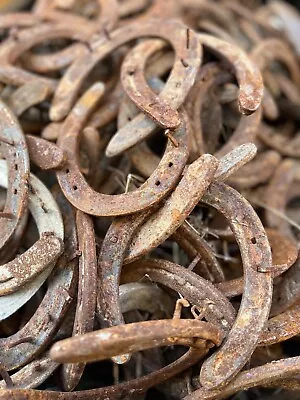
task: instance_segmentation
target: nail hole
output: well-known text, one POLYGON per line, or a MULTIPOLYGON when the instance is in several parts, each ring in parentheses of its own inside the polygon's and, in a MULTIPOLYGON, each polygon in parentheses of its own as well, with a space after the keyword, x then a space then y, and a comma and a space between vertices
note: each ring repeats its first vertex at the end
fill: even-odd
POLYGON ((156 181, 155 184, 156 186, 160 186, 161 182, 160 181, 156 181))
POLYGON ((253 237, 252 239, 251 237, 251 242, 252 244, 256 244, 257 242, 255 237, 253 237))
POLYGON ((74 190, 77 190, 78 188, 75 184, 73 187, 74 190))
POLYGON ((172 167, 173 165, 173 163, 171 162, 169 162, 168 167, 172 167))
POLYGON ((16 196, 17 193, 17 189, 14 189, 14 193, 16 196))
POLYGON ((16 163, 14 167, 15 167, 15 170, 18 170, 18 165, 16 163))
POLYGON ((135 70, 129 70, 128 73, 128 75, 133 76, 135 72, 135 70))
POLYGON ((181 61, 182 65, 186 68, 189 66, 187 62, 183 59, 181 59, 181 61))
POLYGON ((70 171, 69 169, 66 169, 66 170, 67 175, 70 171))

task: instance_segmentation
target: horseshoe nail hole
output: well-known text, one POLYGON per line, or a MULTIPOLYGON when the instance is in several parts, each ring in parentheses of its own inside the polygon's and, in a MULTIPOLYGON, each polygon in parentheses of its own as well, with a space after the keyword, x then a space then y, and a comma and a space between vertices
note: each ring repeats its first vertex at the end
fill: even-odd
POLYGON ((190 65, 183 59, 181 59, 181 62, 184 67, 186 68, 190 65))
POLYGON ((15 196, 17 193, 17 189, 14 189, 14 192, 13 192, 15 196))
POLYGON ((69 169, 66 169, 66 170, 67 175, 70 171, 69 169))
POLYGON ((251 237, 251 242, 252 244, 256 244, 257 242, 255 237, 253 237, 252 239, 251 237))
POLYGON ((77 190, 78 188, 75 184, 73 187, 74 190, 77 190))
POLYGON ((18 165, 16 163, 14 167, 16 171, 17 169, 18 171, 18 165))
POLYGON ((169 162, 168 167, 172 167, 173 165, 173 163, 171 162, 169 162))
POLYGON ((157 186, 160 186, 161 182, 159 180, 155 182, 156 187, 157 186))
POLYGON ((128 73, 129 76, 133 76, 135 74, 135 70, 129 70, 128 73))

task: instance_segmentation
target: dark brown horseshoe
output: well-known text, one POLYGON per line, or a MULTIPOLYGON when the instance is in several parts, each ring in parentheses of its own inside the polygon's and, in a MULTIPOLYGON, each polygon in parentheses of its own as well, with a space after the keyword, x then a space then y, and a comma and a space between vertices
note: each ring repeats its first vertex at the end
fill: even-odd
POLYGON ((58 181, 64 193, 70 202, 79 209, 87 214, 108 216, 123 215, 139 211, 149 207, 159 201, 168 194, 177 181, 185 165, 188 155, 188 127, 184 121, 174 134, 174 138, 178 143, 178 147, 174 147, 172 143, 168 143, 165 153, 160 163, 157 168, 147 181, 136 191, 118 195, 111 196, 98 193, 91 188, 84 179, 78 167, 75 156, 77 149, 80 132, 89 113, 95 105, 103 93, 104 89, 103 84, 95 84, 81 99, 67 118, 63 126, 61 135, 58 142, 60 147, 65 153, 68 158, 64 170, 57 172, 58 181))
POLYGON ((265 325, 270 311, 272 291, 272 277, 270 272, 256 272, 259 271, 269 271, 272 264, 271 252, 267 237, 260 221, 249 203, 233 189, 221 183, 212 183, 202 201, 206 204, 214 207, 226 217, 235 236, 239 246, 243 262, 245 287, 237 319, 220 349, 204 362, 200 375, 200 382, 205 388, 213 389, 224 385, 232 379, 246 363, 254 350, 259 340, 259 336, 265 325))
MULTIPOLYGON (((126 43, 134 39, 150 36, 154 36, 164 39, 172 44, 177 53, 175 60, 174 67, 181 69, 187 70, 190 74, 184 73, 184 81, 193 82, 200 63, 201 51, 201 46, 193 32, 189 32, 189 49, 186 45, 188 28, 178 22, 173 21, 161 22, 157 20, 152 20, 137 24, 132 24, 111 33, 109 39, 103 37, 93 45, 93 53, 81 57, 75 61, 67 71, 58 87, 53 100, 50 112, 50 116, 53 121, 59 121, 67 115, 85 78, 95 65, 113 50, 126 43), (189 65, 196 65, 192 68, 185 68, 180 60, 182 60, 189 65), (177 40, 180 36, 182 45, 179 48, 177 40), (176 35, 176 41, 173 40, 176 35), (177 33, 174 35, 175 29, 177 33)), ((139 108, 147 109, 147 98, 140 97, 139 108)))

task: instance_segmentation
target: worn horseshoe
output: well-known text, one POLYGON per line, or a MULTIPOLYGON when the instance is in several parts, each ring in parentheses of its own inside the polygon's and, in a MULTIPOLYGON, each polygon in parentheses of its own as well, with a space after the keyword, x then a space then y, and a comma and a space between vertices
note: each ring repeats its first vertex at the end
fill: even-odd
MULTIPOLYGON (((72 208, 66 200, 60 190, 56 198, 61 209, 65 225, 66 234, 65 245, 65 251, 58 263, 55 269, 47 291, 42 301, 31 319, 26 323, 22 329, 7 338, 0 338, 1 358, 1 363, 8 371, 17 368, 31 361, 50 341, 56 332, 58 327, 67 311, 71 302, 76 282, 76 271, 78 262, 75 256, 77 248, 77 242, 74 218, 72 208)), ((55 217, 58 223, 60 217, 55 217)))
POLYGON ((221 159, 218 167, 211 155, 205 155, 201 157, 189 166, 184 176, 163 206, 150 217, 140 228, 136 234, 129 248, 125 261, 125 263, 131 262, 146 253, 152 248, 155 248, 175 232, 191 212, 203 195, 213 179, 224 180, 244 164, 253 158, 256 153, 256 146, 252 144, 245 144, 233 150, 221 159))
POLYGON ((227 218, 239 246, 243 263, 245 288, 237 318, 232 328, 220 349, 204 362, 200 374, 200 382, 205 388, 214 389, 227 384, 241 369, 252 354, 259 340, 259 336, 265 325, 270 311, 272 296, 272 284, 273 280, 270 272, 257 272, 261 271, 270 271, 272 264, 270 245, 262 225, 252 207, 238 192, 222 183, 212 183, 201 201, 215 208, 227 218))
MULTIPOLYGON (((79 245, 79 250, 81 254, 79 258, 79 274, 78 285, 77 304, 73 329, 73 337, 75 336, 84 334, 93 330, 94 322, 94 317, 96 305, 97 283, 97 272, 96 249, 95 236, 92 218, 78 210, 76 216, 76 221, 79 245)), ((66 390, 71 391, 76 387, 80 380, 86 364, 78 363, 80 364, 67 364, 62 367, 62 374, 63 384, 66 390)))
MULTIPOLYGON (((40 234, 40 240, 36 243, 35 248, 39 255, 35 265, 31 264, 33 260, 26 258, 29 250, 20 256, 24 265, 21 264, 22 269, 26 270, 26 275, 20 279, 18 272, 19 265, 18 258, 10 263, 6 264, 7 269, 1 268, 1 274, 4 281, 1 285, 2 289, 2 293, 13 285, 16 288, 23 287, 10 295, 2 296, 0 299, 1 308, 0 315, 1 320, 6 318, 28 301, 39 288, 48 276, 53 268, 58 257, 61 253, 63 247, 62 243, 64 232, 61 216, 56 204, 51 195, 41 182, 31 174, 29 183, 32 190, 29 194, 29 204, 30 210, 36 221, 40 234), (49 246, 54 246, 50 258, 45 253, 45 249, 49 246), (40 265, 39 260, 42 256, 44 264, 40 265), (27 282, 37 274, 36 279, 27 282), (10 279, 5 282, 8 276, 10 279), (32 272, 30 268, 33 268, 32 272)), ((1 186, 7 186, 7 170, 5 161, 0 161, 0 172, 1 186)))
POLYGON ((263 96, 263 83, 261 75, 257 67, 256 66, 241 49, 213 36, 204 34, 197 34, 201 44, 209 49, 209 51, 222 57, 231 63, 235 70, 240 90, 238 98, 239 103, 239 107, 242 113, 247 115, 251 114, 257 110, 261 104, 263 96))
POLYGON ((215 287, 212 283, 181 266, 169 261, 149 258, 151 259, 141 260, 125 266, 122 275, 122 282, 127 282, 138 281, 148 275, 150 280, 156 282, 176 291, 191 304, 196 306, 203 310, 205 316, 208 321, 217 325, 227 332, 231 327, 235 317, 235 311, 233 307, 229 302, 215 287))
MULTIPOLYGON (((139 24, 132 24, 116 30, 109 35, 109 38, 103 37, 94 43, 92 53, 81 57, 74 62, 63 77, 55 93, 50 112, 50 118, 54 121, 58 121, 64 118, 68 113, 75 100, 79 90, 85 78, 93 68, 100 61, 113 50, 126 43, 134 39, 150 36, 154 36, 164 39, 172 44, 176 52, 175 60, 173 68, 179 68, 179 71, 184 70, 184 79, 187 83, 180 82, 183 87, 191 87, 196 76, 201 59, 201 46, 195 34, 179 22, 154 20, 152 21, 145 21, 139 24), (190 68, 183 67, 182 60, 190 66, 190 68), (189 37, 189 48, 187 48, 187 37, 189 37), (180 46, 177 44, 180 37, 180 46)), ((147 105, 148 99, 141 96, 138 106, 143 109, 148 109, 147 105)))
POLYGON ((0 58, 1 62, 0 69, 0 81, 16 86, 21 86, 32 81, 39 80, 43 82, 48 88, 50 95, 54 91, 57 85, 57 80, 51 78, 47 78, 35 73, 27 71, 20 67, 15 66, 16 61, 21 57, 23 53, 27 51, 34 46, 46 40, 54 39, 63 37, 74 40, 89 41, 89 35, 84 35, 84 32, 78 32, 78 29, 73 26, 61 25, 56 25, 54 30, 52 24, 43 24, 18 32, 18 40, 8 39, 2 44, 0 51, 0 58))
POLYGON ((213 324, 195 319, 194 320, 184 319, 168 319, 160 320, 144 321, 111 327, 66 339, 56 342, 52 347, 50 351, 50 358, 57 362, 88 362, 110 358, 126 352, 126 351, 133 352, 155 347, 180 344, 195 347, 197 348, 197 340, 200 340, 200 349, 203 345, 202 339, 211 341, 217 346, 221 344, 224 334, 222 330, 213 324), (137 337, 137 331, 139 331, 139 335, 137 337))
MULTIPOLYGON (((7 160, 8 172, 7 196, 5 206, 3 212, 3 218, 0 218, 0 228, 1 232, 0 247, 1 248, 8 243, 20 223, 20 220, 26 212, 28 193, 27 181, 30 173, 30 167, 28 153, 24 135, 17 121, 7 106, 0 100, 0 155, 7 160), (14 218, 4 218, 5 214, 10 214, 14 218)), ((3 170, 1 174, 6 174, 3 170)))
POLYGON ((76 155, 80 132, 88 115, 104 92, 104 84, 98 83, 88 90, 79 101, 65 121, 62 130, 58 143, 68 158, 64 169, 57 172, 58 181, 65 195, 72 204, 83 212, 94 215, 112 216, 128 214, 143 210, 158 202, 167 195, 177 181, 185 165, 188 155, 188 127, 184 119, 180 127, 174 132, 174 138, 178 143, 178 147, 174 147, 172 143, 168 143, 165 153, 160 162, 157 168, 145 183, 138 189, 133 192, 111 196, 98 193, 91 188, 84 179, 77 164, 76 155))

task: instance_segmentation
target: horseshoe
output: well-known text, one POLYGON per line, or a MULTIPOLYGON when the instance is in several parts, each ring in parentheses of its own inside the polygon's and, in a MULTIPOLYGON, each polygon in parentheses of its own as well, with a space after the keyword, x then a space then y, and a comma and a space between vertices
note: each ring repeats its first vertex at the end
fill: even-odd
POLYGON ((240 372, 238 376, 224 388, 212 390, 211 389, 201 388, 195 391, 191 394, 185 397, 185 400, 218 400, 225 399, 237 392, 242 390, 246 390, 251 387, 260 386, 268 386, 269 382, 278 386, 280 386, 280 382, 286 378, 290 378, 299 374, 300 368, 300 357, 290 357, 259 366, 246 371, 240 372))
POLYGON ((285 159, 277 168, 272 178, 268 184, 265 190, 264 195, 264 201, 267 206, 265 211, 265 215, 266 225, 270 228, 276 229, 277 230, 284 235, 288 236, 289 238, 294 239, 294 235, 292 232, 289 222, 283 219, 271 211, 275 210, 283 214, 285 214, 286 203, 288 202, 288 190, 292 183, 294 178, 295 165, 292 159, 285 159), (272 196, 269 195, 272 191, 272 196))
POLYGON ((29 27, 36 24, 38 22, 36 16, 30 13, 26 12, 11 12, 4 14, 3 15, 1 11, 0 20, 0 30, 3 30, 8 29, 14 27, 19 27, 23 28, 29 27))
POLYGON ((208 48, 210 52, 222 57, 232 65, 235 71, 240 90, 238 98, 240 111, 244 114, 248 115, 254 113, 259 107, 262 101, 263 95, 263 84, 261 74, 256 66, 241 49, 213 36, 205 34, 197 34, 198 38, 203 46, 208 48))
MULTIPOLYGON (((1 357, 1 362, 4 367, 8 371, 19 367, 29 362, 50 342, 69 307, 76 282, 76 274, 77 260, 73 258, 77 248, 77 243, 76 232, 74 228, 75 224, 73 221, 72 208, 61 193, 57 196, 57 201, 61 209, 66 231, 65 250, 54 271, 54 274, 49 284, 48 289, 41 303, 32 317, 21 330, 9 337, 0 339, 1 357)), ((60 224, 60 218, 55 214, 55 219, 56 223, 60 224)))
MULTIPOLYGON (((81 251, 81 255, 79 259, 79 273, 78 286, 77 303, 73 329, 73 337, 84 334, 93 330, 96 304, 97 274, 96 249, 95 236, 92 218, 80 211, 77 211, 76 218, 79 246, 79 251, 81 251)), ((65 390, 71 391, 76 387, 80 380, 85 368, 85 364, 79 363, 75 364, 67 364, 62 366, 62 377, 65 390)))
MULTIPOLYGON (((133 115, 134 119, 126 124, 122 123, 120 128, 110 141, 105 152, 107 157, 112 157, 119 154, 145 139, 157 128, 157 123, 166 128, 176 128, 180 122, 179 116, 176 110, 183 102, 191 86, 190 82, 185 81, 181 83, 178 78, 183 74, 182 65, 177 64, 178 68, 173 69, 165 86, 152 81, 155 85, 160 93, 159 97, 149 88, 147 93, 144 88, 149 87, 144 77, 147 61, 156 53, 167 46, 163 40, 149 40, 134 47, 125 59, 122 65, 121 76, 122 83, 125 90, 133 102, 138 106, 137 100, 140 98, 141 94, 137 91, 137 87, 140 87, 140 92, 149 99, 150 111, 158 114, 160 121, 153 115, 148 113, 150 118, 143 114, 133 115), (172 125, 172 120, 177 122, 172 125), (164 115, 164 120, 160 117, 164 115)), ((201 52, 199 55, 199 61, 201 61, 201 52)))
POLYGON ((208 19, 213 21, 217 26, 221 26, 226 32, 230 32, 235 37, 236 31, 233 23, 232 22, 232 16, 230 11, 224 8, 220 9, 219 5, 206 0, 181 0, 182 6, 186 11, 189 11, 198 17, 199 16, 206 20, 208 19))
POLYGON ((249 144, 241 146, 225 156, 220 162, 219 167, 215 164, 213 156, 205 155, 201 157, 188 167, 187 171, 181 181, 162 207, 157 211, 142 225, 132 241, 124 263, 129 263, 142 256, 152 248, 155 248, 162 243, 176 231, 200 200, 208 187, 211 183, 213 178, 220 180, 225 180, 228 176, 253 157, 256 153, 256 149, 255 145, 249 144))
MULTIPOLYGON (((63 250, 63 227, 59 212, 52 198, 40 181, 31 174, 29 186, 31 189, 29 195, 29 209, 38 227, 40 238, 33 246, 24 253, 10 262, 1 266, 0 273, 0 296, 11 294, 23 287, 35 277, 44 271, 48 272, 43 274, 45 280, 63 250), (54 222, 54 218, 58 218, 58 220, 54 222), (47 216, 48 212, 53 215, 47 216), (50 209, 47 208, 50 203, 50 209)), ((5 162, 1 160, 0 165, 1 171, 0 184, 5 187, 7 184, 7 170, 5 162)), ((10 304, 14 297, 9 298, 4 297, 0 300, 5 304, 10 304)), ((3 311, 1 317, 3 320, 3 315, 8 311, 3 311)))
POLYGON ((102 28, 105 34, 107 34, 114 28, 118 20, 119 13, 118 10, 118 2, 115 0, 113 0, 108 4, 106 0, 97 0, 98 5, 101 11, 99 15, 95 21, 89 19, 79 15, 67 13, 57 10, 54 2, 49 1, 36 6, 34 11, 37 16, 46 20, 59 23, 64 21, 69 25, 80 27, 81 30, 89 32, 91 34, 94 32, 99 32, 102 28))
POLYGON ((126 260, 127 263, 131 262, 140 257, 151 249, 156 247, 167 239, 182 223, 191 212, 205 192, 212 181, 218 167, 218 161, 211 155, 205 154, 188 167, 186 172, 176 188, 160 209, 150 216, 137 233, 131 243, 126 260))
POLYGON ((27 71, 22 68, 13 65, 21 57, 23 53, 27 51, 34 46, 46 40, 54 39, 63 37, 74 40, 88 41, 90 36, 82 32, 78 32, 78 29, 73 26, 55 25, 55 29, 53 29, 53 24, 43 24, 18 32, 18 39, 8 39, 0 46, 0 81, 15 86, 21 86, 30 82, 38 80, 44 83, 48 87, 49 95, 54 91, 57 85, 57 80, 49 78, 46 78, 32 72, 27 71))
POLYGON ((179 115, 175 110, 180 107, 194 82, 197 70, 200 64, 202 54, 198 49, 196 37, 188 29, 180 32, 179 40, 176 47, 178 52, 182 54, 181 63, 175 63, 170 75, 159 97, 148 87, 144 74, 147 61, 153 54, 165 46, 165 43, 161 41, 147 41, 135 47, 128 53, 123 62, 121 72, 121 79, 125 92, 135 104, 147 115, 164 128, 169 129, 174 129, 178 127, 180 123, 179 115), (139 107, 141 94, 147 98, 147 104, 143 105, 139 107), (185 78, 187 74, 188 79, 185 78))
POLYGON ((294 83, 299 86, 300 82, 300 69, 298 65, 297 61, 292 52, 287 47, 286 43, 279 39, 275 38, 267 38, 262 41, 256 46, 255 46, 250 55, 250 57, 258 66, 261 71, 265 69, 271 61, 277 60, 281 62, 285 65, 289 72, 294 83))
POLYGON ((299 334, 300 328, 298 322, 299 315, 300 311, 300 305, 298 301, 284 312, 277 315, 268 320, 267 329, 263 333, 259 345, 262 346, 267 346, 287 340, 299 334))
POLYGON ((186 121, 175 131, 174 138, 178 143, 178 147, 174 147, 172 143, 168 143, 165 153, 158 167, 150 177, 140 188, 133 192, 113 196, 105 195, 95 192, 87 183, 84 179, 77 165, 75 157, 80 132, 89 113, 103 93, 105 87, 101 84, 95 84, 82 98, 77 104, 65 121, 62 130, 63 134, 60 137, 58 143, 60 147, 68 157, 65 169, 57 172, 57 177, 60 185, 65 195, 74 206, 87 214, 108 216, 123 215, 143 210, 158 202, 167 195, 177 181, 187 160, 188 154, 188 139, 186 121))
MULTIPOLYGON (((149 266, 146 273, 156 281, 168 286, 174 290, 178 291, 191 303, 201 307, 200 299, 209 299, 214 304, 218 304, 218 309, 221 310, 221 325, 225 328, 230 326, 234 313, 231 305, 216 293, 214 292, 213 285, 208 282, 194 273, 186 270, 172 263, 165 261, 153 260, 152 265, 150 260, 146 260, 145 263, 141 260, 133 264, 129 264, 125 269, 125 282, 130 282, 133 280, 137 280, 144 276, 144 270, 139 271, 140 267, 149 266), (158 269, 158 272, 150 270, 153 268, 158 269), (186 286, 183 282, 187 282, 186 286)), ((124 320, 120 308, 120 303, 118 297, 118 279, 109 281, 109 276, 104 276, 104 279, 100 279, 101 287, 101 291, 98 298, 106 320, 109 326, 123 324, 124 320)), ((117 233, 117 226, 115 223, 114 232, 117 233)), ((106 271, 102 270, 103 266, 100 270, 102 274, 106 271)), ((212 313, 215 311, 213 307, 212 313)), ((214 318, 212 322, 216 322, 214 318)), ((123 224, 123 227, 127 225, 123 224)))
POLYGON ((283 135, 280 131, 273 128, 263 123, 259 130, 258 137, 263 143, 277 151, 284 156, 290 157, 294 157, 299 158, 300 156, 300 132, 297 132, 295 136, 291 138, 283 135))
POLYGON ((44 74, 49 72, 61 70, 67 68, 76 58, 88 53, 88 48, 85 44, 81 43, 74 43, 63 49, 50 54, 35 54, 31 52, 27 52, 22 58, 22 64, 25 68, 30 70, 36 73, 44 74))
MULTIPOLYGON (((245 114, 251 114, 257 110, 262 100, 263 92, 263 85, 261 76, 258 70, 255 66, 240 49, 212 36, 203 34, 198 34, 201 43, 205 46, 212 52, 222 56, 232 64, 235 69, 240 87, 239 104, 241 111, 245 114)), ((117 133, 110 142, 106 150, 106 155, 110 157, 114 156, 131 147, 151 134, 155 127, 154 123, 145 126, 144 122, 146 117, 141 114, 128 124, 117 133), (136 132, 141 123, 143 126, 143 131, 136 132)), ((142 61, 138 58, 133 69, 127 68, 127 79, 140 81, 143 76, 143 68, 139 69, 138 67, 142 61), (129 73, 133 70, 134 74, 129 73)), ((254 121, 259 120, 260 113, 249 122, 248 128, 249 132, 243 142, 238 142, 237 145, 251 140, 250 136, 250 132, 256 131, 256 125, 252 128, 254 121)), ((141 43, 142 50, 145 54, 145 45, 141 43)), ((245 127, 240 125, 240 130, 245 131, 245 127)), ((228 146, 224 152, 229 151, 232 147, 229 150, 228 146)), ((138 48, 138 55, 141 53, 138 48)), ((147 58, 145 58, 143 62, 145 63, 147 58)), ((150 55, 152 54, 149 49, 150 55)))
MULTIPOLYGON (((277 231, 272 229, 267 228, 266 231, 272 252, 272 266, 271 273, 274 278, 280 275, 285 272, 290 268, 291 268, 296 261, 298 256, 298 249, 294 241, 285 236, 281 234, 277 231)), ((243 278, 239 278, 228 281, 221 282, 216 284, 216 287, 227 297, 234 297, 243 294, 244 286, 243 278)), ((283 293, 280 289, 278 293, 283 293)), ((281 285, 279 282, 279 288, 281 285)), ((276 288, 275 293, 276 295, 276 288)), ((273 295, 274 298, 274 292, 273 295)))
POLYGON ((14 113, 18 117, 22 115, 24 111, 25 111, 31 107, 40 103, 47 99, 48 95, 50 94, 49 90, 49 86, 43 81, 35 80, 37 81, 30 81, 21 86, 13 92, 9 99, 8 103, 11 109, 14 113))
POLYGON ((224 215, 236 237, 240 250, 243 262, 245 287, 237 319, 220 349, 204 362, 200 374, 200 382, 205 388, 214 389, 226 384, 240 371, 252 354, 259 340, 259 336, 266 322, 270 310, 272 294, 272 277, 270 272, 257 272, 261 271, 270 271, 272 262, 270 246, 262 225, 256 214, 250 205, 239 193, 222 183, 212 183, 201 201, 215 208, 224 215))
POLYGON ((77 400, 93 400, 96 398, 99 400, 104 400, 108 398, 116 400, 121 400, 127 394, 133 395, 144 392, 151 387, 156 385, 184 371, 193 365, 208 352, 208 347, 204 347, 201 349, 191 349, 176 361, 159 370, 142 377, 120 384, 103 388, 70 393, 32 390, 21 390, 15 389, 11 391, 8 389, 0 391, 0 398, 18 400, 24 400, 24 395, 27 400, 40 400, 42 394, 44 400, 74 400, 74 395, 77 400))
MULTIPOLYGON (((18 388, 29 389, 34 388, 39 386, 48 378, 52 375, 54 371, 58 368, 59 364, 53 361, 46 356, 45 356, 31 362, 17 372, 10 376, 12 380, 14 389, 20 387, 18 388)), ((5 389, 7 385, 2 381, 0 381, 0 389, 5 389)))
POLYGON ((270 150, 259 153, 255 159, 244 166, 230 177, 228 181, 229 184, 232 185, 240 190, 247 188, 251 188, 258 185, 269 181, 280 162, 281 158, 278 152, 270 150))
POLYGON ((3 212, 3 216, 0 220, 0 228, 1 232, 0 245, 1 249, 10 241, 21 221, 20 221, 26 212, 28 193, 27 182, 30 172, 29 157, 24 135, 17 121, 7 106, 0 100, 0 153, 2 157, 7 159, 8 170, 9 178, 8 178, 6 203, 3 212), (7 214, 11 214, 14 218, 4 218, 7 214))
POLYGON ((226 331, 230 329, 235 317, 235 310, 229 302, 215 287, 212 283, 181 266, 169 261, 154 259, 138 260, 131 264, 126 265, 123 271, 121 280, 126 283, 134 281, 138 281, 147 275, 153 281, 163 285, 179 293, 191 304, 197 306, 200 310, 204 309, 203 312, 207 321, 219 326, 226 331))
POLYGON ((56 342, 52 347, 50 351, 50 358, 57 362, 86 362, 106 359, 123 353, 127 351, 132 352, 144 350, 150 348, 171 345, 187 345, 197 348, 197 340, 200 340, 200 348, 204 346, 202 339, 211 341, 215 345, 220 345, 224 336, 222 330, 211 323, 195 320, 168 319, 166 320, 160 320, 144 321, 111 327, 66 339, 56 342), (139 330, 139 336, 135 335, 139 330))
MULTIPOLYGON (((159 20, 152 20, 126 26, 111 33, 109 39, 103 37, 98 41, 92 45, 93 49, 92 53, 81 57, 74 62, 63 77, 55 93, 50 111, 50 118, 54 121, 59 121, 65 117, 69 112, 72 105, 85 78, 94 67, 100 61, 113 50, 128 42, 141 37, 153 36, 165 39, 172 44, 176 52, 174 68, 184 71, 184 76, 182 86, 187 87, 191 87, 199 66, 201 57, 201 47, 193 32, 189 30, 189 49, 186 45, 187 41, 187 28, 179 22, 169 21, 161 23, 159 20), (187 68, 182 65, 181 58, 186 63, 192 67, 187 68), (182 47, 178 46, 178 39, 180 36, 180 43, 182 47), (186 69, 191 73, 186 74, 186 69), (185 84, 186 80, 189 83, 185 84)), ((147 109, 147 99, 142 96, 138 104, 139 108, 147 109)))

